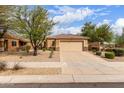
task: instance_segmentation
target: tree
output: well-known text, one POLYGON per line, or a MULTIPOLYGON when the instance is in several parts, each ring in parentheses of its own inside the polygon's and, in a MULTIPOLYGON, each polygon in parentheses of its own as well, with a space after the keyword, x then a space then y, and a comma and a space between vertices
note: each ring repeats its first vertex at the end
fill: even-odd
POLYGON ((81 31, 82 33, 81 34, 82 36, 86 36, 90 37, 90 41, 93 42, 101 42, 102 43, 106 41, 107 42, 108 42, 112 41, 113 35, 113 33, 112 33, 110 25, 106 24, 103 24, 99 26, 97 26, 91 22, 86 22, 82 28, 81 31))
POLYGON ((94 24, 91 22, 86 22, 82 28, 81 31, 81 33, 82 31, 81 36, 86 36, 91 38, 90 41, 92 42, 96 40, 95 36, 94 38, 95 33, 94 35, 95 31, 95 26, 96 28, 95 24, 94 24))
POLYGON ((124 46, 124 32, 120 35, 116 34, 115 37, 115 42, 117 45, 124 46))
POLYGON ((38 6, 33 9, 28 8, 30 7, 24 6, 17 6, 15 10, 15 13, 13 18, 12 19, 13 23, 12 21, 13 24, 12 25, 15 30, 16 31, 23 35, 24 36, 26 36, 30 41, 34 51, 33 55, 36 56, 37 54, 38 46, 39 48, 41 44, 42 45, 46 38, 46 37, 49 33, 54 24, 53 20, 48 19, 48 14, 47 10, 42 7, 38 6))
POLYGON ((9 28, 9 22, 10 24, 9 20, 10 16, 11 18, 12 9, 13 11, 13 6, 6 6, 2 5, 4 6, 0 6, 0 38, 3 38, 4 34, 6 33, 8 28, 9 28))
POLYGON ((110 25, 106 24, 104 24, 100 25, 100 26, 96 28, 96 36, 98 41, 101 42, 111 42, 113 38, 113 31, 112 33, 110 25))

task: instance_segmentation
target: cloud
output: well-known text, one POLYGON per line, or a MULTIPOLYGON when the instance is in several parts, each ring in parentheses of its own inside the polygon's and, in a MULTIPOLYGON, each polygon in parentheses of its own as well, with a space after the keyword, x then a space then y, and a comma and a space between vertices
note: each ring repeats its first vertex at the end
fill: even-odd
MULTIPOLYGON (((96 9, 92 9, 88 7, 81 7, 77 8, 69 6, 54 6, 54 9, 49 9, 48 11, 53 14, 52 17, 54 22, 57 23, 54 27, 52 31, 55 34, 65 33, 69 33, 73 34, 80 33, 81 25, 78 26, 78 27, 74 25, 77 24, 79 22, 84 22, 82 21, 88 17, 90 18, 92 15, 92 20, 94 20, 98 17, 100 16, 104 16, 109 14, 109 12, 107 12, 108 10, 106 11, 107 8, 105 7, 96 9)), ((107 20, 103 20, 106 22, 107 22, 107 20)))
POLYGON ((70 8, 70 9, 66 7, 67 8, 61 9, 64 13, 63 15, 58 15, 53 18, 54 22, 56 22, 60 24, 65 24, 63 25, 67 24, 70 24, 74 22, 84 20, 84 18, 88 16, 93 14, 94 13, 93 10, 92 10, 88 8, 78 9, 70 8))
POLYGON ((96 12, 100 12, 107 9, 106 7, 102 8, 99 8, 94 11, 96 12))
POLYGON ((124 27, 124 18, 121 18, 117 19, 117 20, 115 24, 116 25, 122 27, 124 27))
POLYGON ((111 24, 109 23, 113 20, 104 19, 101 23, 100 21, 97 25, 97 27, 103 24, 110 24, 111 27, 113 32, 119 34, 123 33, 122 32, 122 28, 124 28, 124 18, 119 18, 114 22, 116 23, 111 24))
POLYGON ((97 26, 98 27, 103 24, 110 24, 111 20, 105 19, 103 21, 98 23, 97 26))
POLYGON ((51 9, 47 11, 50 13, 53 14, 57 14, 59 13, 55 10, 51 9))
MULTIPOLYGON (((75 12, 76 11, 75 8, 73 8, 68 6, 55 6, 55 8, 57 8, 60 11, 60 13, 63 13, 63 14, 67 12, 75 12)), ((59 13, 59 12, 58 13, 59 13)))
POLYGON ((81 32, 81 26, 77 27, 68 27, 64 28, 64 27, 55 26, 52 31, 54 35, 59 34, 76 34, 81 32))
POLYGON ((114 24, 112 24, 113 31, 116 33, 121 34, 122 32, 123 27, 124 29, 124 18, 118 18, 114 24))

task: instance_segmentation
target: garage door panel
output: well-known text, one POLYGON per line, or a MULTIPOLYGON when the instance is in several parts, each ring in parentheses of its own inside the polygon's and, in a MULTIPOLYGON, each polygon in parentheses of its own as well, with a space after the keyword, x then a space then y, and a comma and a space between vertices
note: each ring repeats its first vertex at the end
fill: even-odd
POLYGON ((60 42, 60 51, 82 51, 82 42, 60 42))

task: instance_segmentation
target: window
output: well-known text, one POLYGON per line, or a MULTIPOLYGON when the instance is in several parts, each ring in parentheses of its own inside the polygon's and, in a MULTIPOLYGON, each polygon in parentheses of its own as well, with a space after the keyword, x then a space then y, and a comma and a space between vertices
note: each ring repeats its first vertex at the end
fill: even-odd
POLYGON ((12 46, 16 46, 16 41, 12 41, 12 46))

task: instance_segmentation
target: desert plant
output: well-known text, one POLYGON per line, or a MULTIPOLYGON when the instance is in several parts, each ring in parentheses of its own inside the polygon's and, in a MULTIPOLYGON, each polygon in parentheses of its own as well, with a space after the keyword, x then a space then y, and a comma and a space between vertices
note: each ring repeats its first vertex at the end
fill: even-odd
POLYGON ((101 56, 101 51, 97 51, 96 54, 96 55, 101 56))
POLYGON ((3 70, 5 70, 7 66, 4 62, 0 62, 0 71, 3 70))
POLYGON ((105 52, 105 57, 109 59, 114 59, 115 55, 114 52, 105 52))
POLYGON ((51 51, 49 57, 50 58, 52 58, 54 50, 52 47, 50 50, 51 51))
POLYGON ((15 64, 12 69, 12 70, 16 70, 23 69, 23 67, 18 64, 15 64))
POLYGON ((29 51, 31 48, 31 46, 30 45, 26 45, 25 48, 26 52, 29 53, 29 51))

